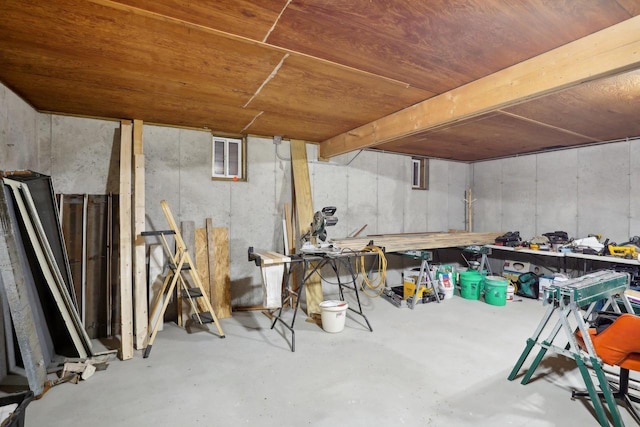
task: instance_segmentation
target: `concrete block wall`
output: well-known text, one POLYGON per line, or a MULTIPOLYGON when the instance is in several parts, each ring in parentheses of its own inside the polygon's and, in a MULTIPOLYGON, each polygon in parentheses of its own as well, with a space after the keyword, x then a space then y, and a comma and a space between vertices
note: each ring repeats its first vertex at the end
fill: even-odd
POLYGON ((23 169, 40 170, 39 157, 39 149, 37 137, 37 118, 38 114, 33 108, 5 86, 0 83, 0 170, 10 171, 23 169))
MULTIPOLYGON (((213 217, 214 226, 229 227, 232 292, 233 306, 253 306, 262 304, 262 286, 259 271, 254 264, 247 262, 247 250, 249 246, 259 249, 283 251, 282 224, 284 203, 291 203, 291 176, 289 144, 286 140, 276 146, 270 138, 248 137, 247 182, 211 181, 211 136, 208 132, 152 126, 144 126, 147 218, 149 227, 163 229, 165 221, 158 204, 163 198, 169 201, 177 221, 191 220, 202 228, 206 217, 213 217)), ((338 224, 327 231, 330 237, 344 237, 366 224, 365 234, 445 230, 449 228, 464 228, 464 202, 450 201, 449 193, 454 187, 462 200, 464 189, 469 185, 470 167, 463 163, 432 161, 436 166, 432 169, 434 192, 440 199, 429 200, 429 192, 410 190, 410 161, 408 157, 367 151, 338 157, 328 162, 317 161, 317 145, 307 144, 314 211, 330 205, 337 207, 338 224)))
MULTIPOLYGON (((211 133, 202 131, 145 125, 143 133, 146 175, 146 211, 147 229, 167 229, 167 225, 159 204, 161 199, 167 199, 177 221, 194 220, 196 227, 204 227, 206 218, 212 217, 214 226, 229 228, 232 290, 232 301, 235 306, 252 306, 261 304, 262 294, 259 269, 247 261, 247 247, 282 251, 282 219, 284 202, 291 202, 291 175, 288 140, 276 147, 270 138, 248 137, 248 182, 211 181, 211 133)), ((307 144, 314 210, 330 205, 337 206, 338 224, 328 231, 330 237, 344 237, 367 224, 364 234, 434 231, 465 228, 464 191, 470 186, 471 167, 464 163, 430 160, 429 191, 411 190, 411 157, 372 151, 343 155, 326 162, 317 161, 317 145, 307 144)), ((117 194, 119 186, 119 122, 38 113, 4 86, 0 85, 0 126, 3 148, 0 154, 0 169, 7 170, 29 168, 52 176, 55 191, 60 193, 117 194)), ((400 277, 394 278, 392 271, 389 279, 399 282, 400 277)))
POLYGON ((632 236, 640 235, 640 202, 637 196, 640 176, 640 139, 626 141, 476 163, 472 167, 473 196, 476 200, 474 207, 474 231, 511 231, 518 230, 524 239, 552 231, 563 230, 573 237, 585 237, 591 233, 598 233, 619 243, 626 241, 632 236))

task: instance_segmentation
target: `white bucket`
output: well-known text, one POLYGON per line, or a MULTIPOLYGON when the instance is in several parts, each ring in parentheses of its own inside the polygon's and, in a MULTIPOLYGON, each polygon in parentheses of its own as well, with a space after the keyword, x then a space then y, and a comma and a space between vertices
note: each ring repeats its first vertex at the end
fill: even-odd
POLYGON ((320 302, 322 326, 326 332, 335 333, 340 332, 344 329, 346 317, 346 312, 348 308, 348 303, 344 301, 332 300, 320 302))
POLYGON ((438 287, 440 291, 444 294, 444 299, 450 299, 453 297, 455 288, 451 282, 450 281, 446 281, 438 280, 438 287))

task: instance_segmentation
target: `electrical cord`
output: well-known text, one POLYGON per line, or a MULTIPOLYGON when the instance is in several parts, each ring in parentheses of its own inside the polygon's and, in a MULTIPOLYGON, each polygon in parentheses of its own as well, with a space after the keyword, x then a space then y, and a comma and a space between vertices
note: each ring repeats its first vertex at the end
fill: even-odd
POLYGON ((373 298, 378 297, 383 293, 386 283, 386 279, 387 261, 383 251, 380 247, 371 245, 364 248, 361 252, 376 252, 378 255, 377 277, 375 281, 370 280, 365 267, 365 257, 363 254, 360 258, 360 267, 359 272, 362 277, 362 281, 360 285, 361 290, 368 296, 373 298))
MULTIPOLYGON (((377 278, 375 281, 370 280, 365 265, 365 255, 360 255, 360 262, 355 262, 356 276, 361 275, 363 280, 360 284, 360 289, 368 296, 373 298, 381 295, 385 288, 386 280, 387 261, 383 250, 377 246, 367 246, 362 250, 357 252, 350 249, 342 249, 341 253, 349 252, 356 254, 359 252, 374 252, 378 253, 377 278)), ((335 285, 346 284, 343 282, 330 280, 321 274, 320 270, 316 270, 314 274, 316 274, 325 282, 331 285, 335 285)), ((353 283, 353 286, 358 286, 355 280, 351 279, 345 283, 353 283)), ((339 270, 335 272, 339 275, 339 270)), ((373 265, 371 270, 373 271, 373 265)))

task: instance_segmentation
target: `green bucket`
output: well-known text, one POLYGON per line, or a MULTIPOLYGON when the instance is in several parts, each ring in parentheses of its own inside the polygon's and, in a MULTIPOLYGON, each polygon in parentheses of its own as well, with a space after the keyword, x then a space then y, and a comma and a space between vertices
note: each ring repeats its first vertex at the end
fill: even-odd
POLYGON ((485 302, 491 305, 500 306, 506 305, 507 297, 507 291, 509 283, 509 280, 503 277, 499 276, 485 276, 484 286, 485 294, 484 293, 485 302))
POLYGON ((468 270, 470 271, 459 272, 461 295, 464 299, 479 300, 482 289, 483 276, 475 270, 468 270))

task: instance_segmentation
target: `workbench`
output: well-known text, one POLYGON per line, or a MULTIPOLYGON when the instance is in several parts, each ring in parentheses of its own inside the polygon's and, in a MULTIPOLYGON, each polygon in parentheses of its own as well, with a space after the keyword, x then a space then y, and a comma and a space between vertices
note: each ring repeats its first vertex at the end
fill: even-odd
POLYGON ((583 260, 583 274, 588 273, 587 263, 593 261, 611 264, 622 264, 636 266, 640 266, 640 262, 636 259, 628 259, 620 257, 610 256, 595 255, 571 252, 561 252, 534 250, 523 248, 518 248, 496 245, 485 245, 485 247, 505 252, 510 252, 520 254, 525 254, 533 256, 557 260, 561 264, 560 268, 566 272, 567 270, 567 259, 583 260))
MULTIPOLYGON (((353 265, 354 260, 363 256, 378 256, 375 252, 346 250, 348 251, 319 251, 315 253, 306 253, 290 255, 285 263, 286 265, 283 282, 285 287, 280 308, 274 313, 271 328, 272 330, 279 321, 291 332, 291 351, 295 352, 295 332, 294 327, 299 304, 300 296, 304 290, 305 285, 314 274, 320 274, 321 269, 326 266, 330 267, 335 274, 340 301, 345 301, 344 294, 344 288, 354 291, 358 308, 354 308, 349 304, 348 310, 362 317, 366 323, 369 331, 373 330, 367 317, 363 312, 357 282, 357 275, 353 265), (293 314, 290 322, 284 321, 282 314, 287 301, 289 301, 293 314), (291 279, 297 269, 298 286, 292 286, 291 279), (345 282, 340 275, 345 269, 350 279, 345 282)), ((262 262, 259 255, 253 253, 253 248, 249 248, 249 261, 254 261, 259 267, 262 262)))

